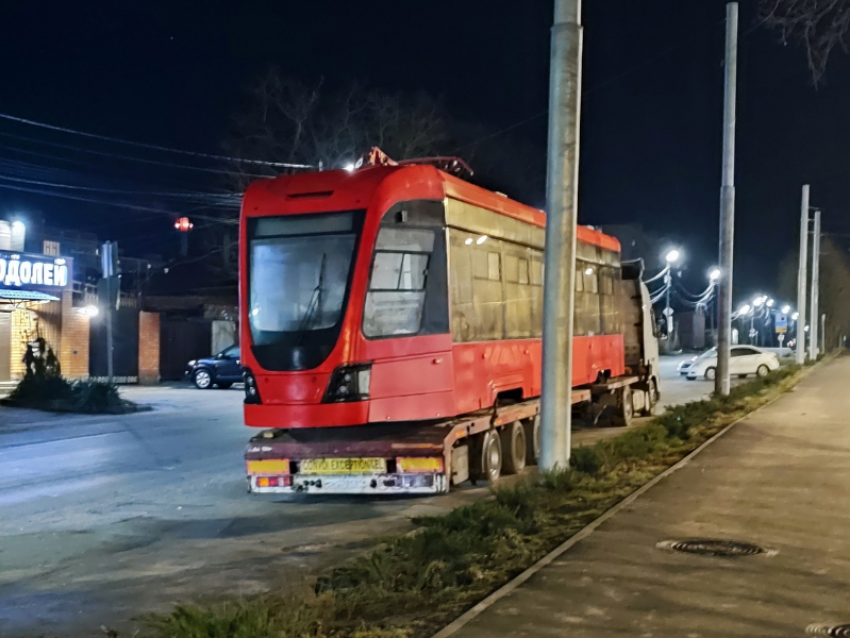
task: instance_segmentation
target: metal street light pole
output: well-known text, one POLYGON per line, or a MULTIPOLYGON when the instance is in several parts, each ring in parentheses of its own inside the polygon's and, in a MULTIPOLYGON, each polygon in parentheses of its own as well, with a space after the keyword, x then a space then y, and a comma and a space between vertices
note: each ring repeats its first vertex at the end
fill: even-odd
POLYGON ((820 210, 815 210, 814 215, 814 224, 812 246, 812 275, 810 333, 810 337, 809 354, 812 361, 817 360, 819 343, 818 335, 820 322, 819 311, 819 276, 820 254, 821 216, 820 210))
POLYGON ((567 467, 570 453, 572 378, 572 350, 578 181, 582 43, 581 0, 555 0, 554 20, 551 39, 547 191, 547 206, 544 296, 541 414, 541 469, 549 470, 567 467))
POLYGON ((797 310, 798 314, 797 327, 797 338, 796 363, 801 366, 805 361, 805 323, 807 298, 808 225, 809 219, 810 189, 809 185, 803 185, 802 190, 799 259, 798 269, 797 310))
POLYGON ((721 276, 719 281, 718 298, 718 324, 717 367, 715 381, 715 393, 725 397, 730 391, 729 361, 731 342, 731 324, 733 265, 735 188, 734 181, 736 107, 737 59, 738 37, 738 3, 727 3, 726 33, 724 126, 720 225, 719 236, 719 247, 721 276))

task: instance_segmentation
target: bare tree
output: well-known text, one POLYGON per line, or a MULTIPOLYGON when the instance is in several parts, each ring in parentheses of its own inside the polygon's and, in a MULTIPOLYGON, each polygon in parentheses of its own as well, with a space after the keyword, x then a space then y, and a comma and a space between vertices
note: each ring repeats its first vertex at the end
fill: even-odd
POLYGON ((820 80, 824 73, 830 55, 837 46, 847 50, 845 39, 850 28, 850 0, 761 0, 761 17, 767 25, 777 28, 781 33, 783 41, 794 40, 801 42, 805 48, 809 66, 816 84, 820 80))

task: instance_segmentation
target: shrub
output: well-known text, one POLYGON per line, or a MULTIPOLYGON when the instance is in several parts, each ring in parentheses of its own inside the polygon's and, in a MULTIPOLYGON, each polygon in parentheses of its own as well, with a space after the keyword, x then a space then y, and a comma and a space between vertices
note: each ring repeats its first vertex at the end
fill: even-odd
MULTIPOLYGON (((49 356, 41 357, 34 355, 33 359, 27 362, 27 368, 23 378, 3 403, 10 406, 30 408, 50 411, 95 414, 119 414, 137 411, 139 406, 120 397, 117 387, 113 384, 83 380, 71 382, 60 376, 58 362, 54 365, 48 365, 49 356)), ((53 352, 48 349, 48 355, 53 352)))

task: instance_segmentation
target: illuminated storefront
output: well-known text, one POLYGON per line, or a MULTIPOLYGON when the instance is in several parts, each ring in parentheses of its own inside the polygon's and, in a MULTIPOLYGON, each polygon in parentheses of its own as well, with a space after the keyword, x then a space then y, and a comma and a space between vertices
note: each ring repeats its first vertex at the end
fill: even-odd
POLYGON ((23 360, 27 345, 41 336, 59 359, 64 375, 70 379, 88 376, 89 347, 89 318, 82 308, 75 308, 72 289, 73 275, 72 260, 61 256, 0 250, 0 382, 13 381, 21 377, 24 369, 23 360))

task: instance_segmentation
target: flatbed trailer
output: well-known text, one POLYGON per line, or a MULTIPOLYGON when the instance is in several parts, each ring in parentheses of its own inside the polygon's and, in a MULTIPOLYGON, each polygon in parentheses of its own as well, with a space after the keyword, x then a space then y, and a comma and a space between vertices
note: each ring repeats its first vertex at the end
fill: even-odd
MULTIPOLYGON (((539 398, 493 408, 450 420, 412 423, 374 424, 350 427, 264 430, 251 439, 245 453, 249 491, 257 494, 302 492, 336 494, 441 494, 466 480, 494 484, 502 473, 515 473, 536 462, 539 451, 539 398)), ((618 378, 583 389, 573 389, 572 406, 599 406, 597 413, 609 404, 616 425, 628 425, 634 408, 629 392, 629 406, 624 411, 622 397, 640 378, 633 376, 618 378)))

